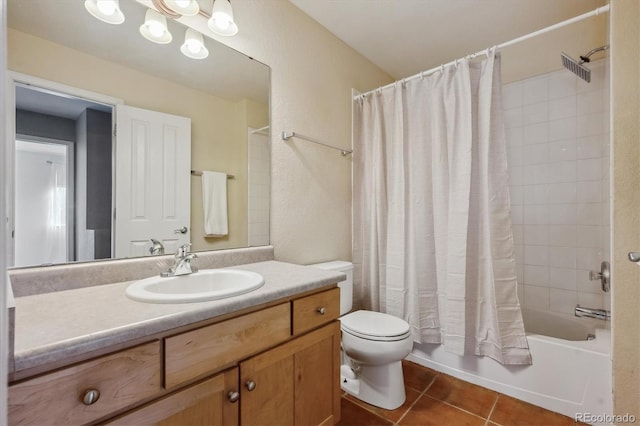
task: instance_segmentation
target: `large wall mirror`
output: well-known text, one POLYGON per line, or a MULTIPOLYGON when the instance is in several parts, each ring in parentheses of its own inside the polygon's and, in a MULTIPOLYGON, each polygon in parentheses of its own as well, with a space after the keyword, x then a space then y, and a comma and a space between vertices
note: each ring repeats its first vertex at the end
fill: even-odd
MULTIPOLYGON (((187 27, 170 18, 166 22, 173 41, 160 45, 146 40, 139 31, 149 7, 136 0, 119 1, 125 20, 120 26, 101 22, 89 14, 80 0, 8 0, 8 65, 15 110, 11 110, 9 134, 12 175, 9 223, 13 230, 11 264, 16 267, 141 256, 173 252, 176 247, 189 241, 194 251, 269 245, 269 118, 270 68, 204 35, 204 41, 210 55, 203 59, 192 59, 181 53, 187 27)), ((204 10, 212 3, 202 0, 204 10)))

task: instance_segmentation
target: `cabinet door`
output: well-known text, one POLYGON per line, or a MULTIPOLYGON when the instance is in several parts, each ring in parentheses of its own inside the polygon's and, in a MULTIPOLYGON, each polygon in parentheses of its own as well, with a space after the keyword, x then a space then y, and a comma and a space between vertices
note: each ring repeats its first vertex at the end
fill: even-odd
POLYGON ((161 399, 157 400, 107 423, 109 425, 160 425, 164 426, 203 425, 217 426, 222 425, 238 425, 238 406, 237 399, 233 403, 229 397, 229 392, 237 392, 238 369, 235 368, 217 375, 212 378, 171 394, 161 399))
POLYGON ((240 364, 240 382, 242 398, 240 417, 242 425, 327 425, 336 423, 340 418, 340 386, 339 381, 340 335, 339 323, 335 321, 328 325, 254 357, 240 364))
POLYGON ((294 363, 293 352, 289 344, 285 344, 240 363, 241 411, 240 418, 243 426, 255 425, 266 426, 280 426, 293 425, 294 383, 294 363))
POLYGON ((294 354, 295 376, 295 425, 332 425, 340 420, 340 348, 341 338, 339 324, 336 322, 303 337, 301 348, 294 354))

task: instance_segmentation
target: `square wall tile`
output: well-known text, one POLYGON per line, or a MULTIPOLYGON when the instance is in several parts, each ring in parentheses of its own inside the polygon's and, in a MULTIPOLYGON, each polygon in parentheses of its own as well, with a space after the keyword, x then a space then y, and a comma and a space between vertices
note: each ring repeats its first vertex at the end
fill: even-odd
POLYGON ((593 159, 577 160, 576 163, 576 176, 577 180, 582 181, 588 181, 601 180, 603 176, 603 164, 601 159, 597 158, 593 159))
POLYGON ((522 81, 512 82, 514 83, 505 84, 502 89, 502 101, 503 109, 509 109, 517 107, 521 107, 523 104, 523 85, 522 81))
POLYGON ((572 139, 576 138, 577 132, 577 119, 573 117, 550 121, 548 125, 548 140, 551 141, 563 140, 572 139))
POLYGON ((523 200, 522 204, 527 205, 540 205, 548 203, 548 185, 544 184, 540 184, 538 185, 528 185, 522 186, 523 190, 523 200))
POLYGON ((538 246, 524 245, 524 264, 527 265, 544 266, 548 266, 549 258, 549 248, 546 246, 538 246))
POLYGON ((549 162, 572 161, 576 160, 576 143, 574 139, 569 139, 567 140, 563 140, 551 142, 549 144, 549 162))
POLYGON ((522 153, 523 157, 522 161, 523 165, 533 165, 547 163, 549 162, 549 145, 546 143, 540 143, 538 144, 524 145, 522 149, 522 153))
POLYGON ((556 120, 571 117, 575 117, 577 114, 576 96, 569 96, 567 97, 554 99, 549 101, 549 112, 548 114, 549 120, 556 120))
MULTIPOLYGON (((548 164, 548 168, 547 183, 554 183, 575 182, 577 174, 577 165, 575 161, 561 161, 548 164)), ((579 160, 582 161, 590 161, 588 160, 579 160)))
POLYGON ((526 285, 545 286, 549 286, 549 267, 545 266, 524 265, 524 284, 526 285))
POLYGON ((523 122, 524 126, 537 123, 548 122, 549 120, 549 108, 550 106, 548 102, 541 102, 534 104, 528 104, 524 105, 523 110, 523 122))
POLYGON ((548 204, 561 204, 572 203, 576 201, 576 184, 572 182, 570 183, 552 183, 548 185, 548 204))
POLYGON ((528 285, 524 285, 524 306, 534 309, 538 310, 549 311, 549 287, 541 287, 528 285))
POLYGON ((553 288, 559 289, 570 290, 574 291, 577 289, 576 282, 576 268, 567 268, 549 267, 549 286, 553 288))
POLYGON ((524 225, 524 244, 531 245, 542 245, 546 246, 549 242, 549 229, 548 225, 524 225))
POLYGON ((505 122, 505 135, 508 145, 522 145, 523 141, 523 126, 507 127, 505 122))
POLYGON ((549 122, 544 122, 540 123, 527 125, 523 127, 523 144, 526 145, 533 144, 544 143, 549 141, 550 130, 550 126, 549 122))
POLYGON ((549 99, 549 79, 548 74, 543 74, 543 75, 527 79, 523 81, 523 97, 524 105, 539 103, 549 99))
POLYGON ((528 225, 545 225, 549 223, 549 207, 546 205, 527 205, 525 209, 523 206, 523 224, 528 225))
POLYGON ((512 108, 503 110, 503 114, 504 124, 506 128, 522 127, 523 123, 523 111, 522 107, 512 108))
MULTIPOLYGON (((590 293, 578 292, 578 303, 582 306, 597 309, 605 309, 604 297, 604 293, 600 294, 590 293)), ((525 298, 526 296, 526 286, 525 288, 525 298)))
POLYGON ((577 95, 577 115, 583 115, 598 113, 604 111, 604 101, 603 94, 602 90, 596 90, 594 91, 584 92, 577 95))
POLYGON ((553 246, 576 247, 577 229, 577 225, 549 225, 549 245, 553 246))
POLYGON ((549 264, 550 266, 566 268, 571 268, 575 270, 577 262, 577 248, 573 247, 568 247, 554 246, 549 248, 549 264))
POLYGON ((574 314, 575 307, 578 302, 578 295, 577 291, 570 291, 552 288, 549 295, 550 301, 549 303, 550 307, 550 311, 558 313, 567 314, 574 314))
POLYGON ((596 226, 577 226, 576 245, 577 247, 592 248, 600 248, 603 244, 600 229, 600 227, 596 226))
POLYGON ((580 115, 577 117, 576 122, 577 129, 576 135, 578 138, 583 137, 595 135, 602 135, 604 132, 604 120, 603 113, 592 113, 594 114, 580 115))
MULTIPOLYGON (((582 182, 576 182, 576 201, 579 203, 598 203, 603 201, 602 196, 602 186, 600 182, 596 181, 586 181, 582 182)), ((605 204, 608 206, 608 202, 605 204)))
POLYGON ((600 158, 607 155, 604 146, 603 135, 592 135, 583 137, 577 139, 577 152, 576 158, 579 159, 600 158))
POLYGON ((548 208, 549 214, 549 224, 554 225, 571 225, 576 223, 576 204, 550 204, 548 208))
POLYGON ((577 77, 573 74, 563 69, 549 74, 549 99, 554 99, 561 98, 573 95, 575 96, 577 92, 577 77))

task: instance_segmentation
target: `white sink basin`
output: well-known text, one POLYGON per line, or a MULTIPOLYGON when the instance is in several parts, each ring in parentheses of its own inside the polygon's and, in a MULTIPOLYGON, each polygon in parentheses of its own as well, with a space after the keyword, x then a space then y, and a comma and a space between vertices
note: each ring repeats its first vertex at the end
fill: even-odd
POLYGON ((127 287, 126 294, 129 298, 138 301, 150 303, 182 303, 206 301, 226 298, 250 292, 260 288, 264 283, 264 279, 260 274, 250 271, 235 269, 211 269, 207 270, 201 270, 192 274, 173 277, 164 277, 156 276, 137 281, 127 287))

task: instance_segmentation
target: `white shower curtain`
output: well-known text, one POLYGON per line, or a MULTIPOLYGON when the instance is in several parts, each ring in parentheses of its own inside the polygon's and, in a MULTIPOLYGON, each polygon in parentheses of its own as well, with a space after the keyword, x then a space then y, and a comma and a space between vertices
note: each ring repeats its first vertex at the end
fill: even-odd
POLYGON ((467 353, 489 356, 504 364, 530 364, 531 360, 516 291, 516 277, 510 214, 505 138, 501 114, 500 56, 492 50, 481 63, 471 63, 465 59, 430 76, 410 80, 354 101, 354 279, 366 308, 388 313, 405 319, 411 326, 415 341, 422 343, 442 343, 446 349, 461 355, 467 353))

